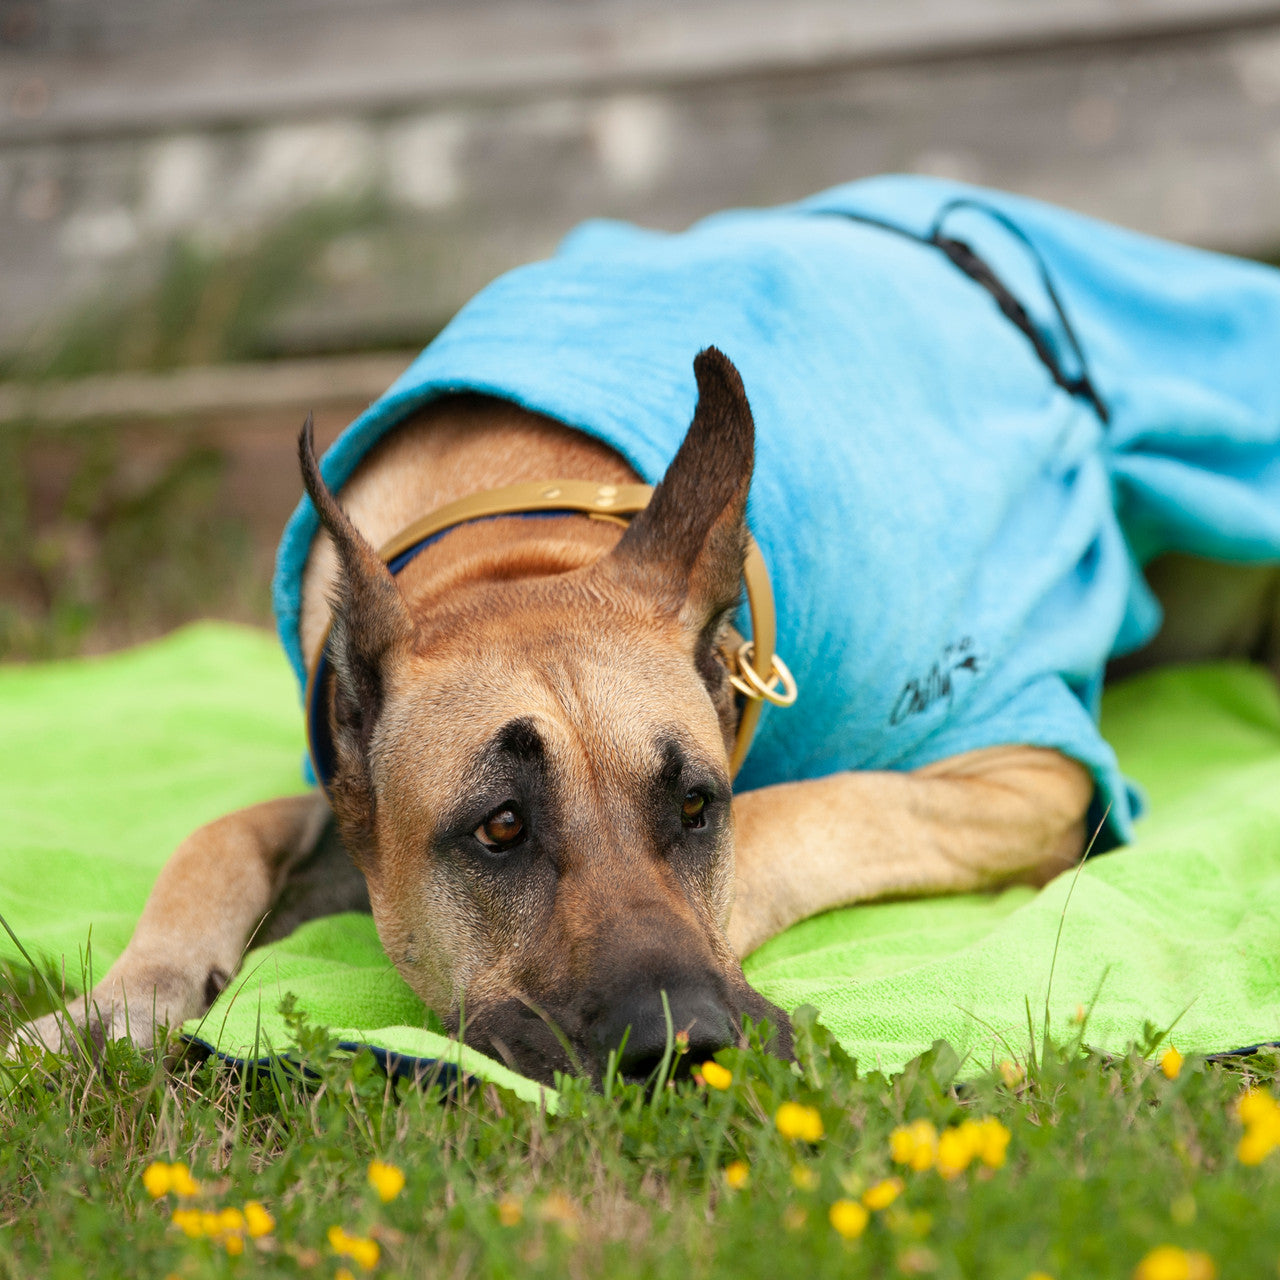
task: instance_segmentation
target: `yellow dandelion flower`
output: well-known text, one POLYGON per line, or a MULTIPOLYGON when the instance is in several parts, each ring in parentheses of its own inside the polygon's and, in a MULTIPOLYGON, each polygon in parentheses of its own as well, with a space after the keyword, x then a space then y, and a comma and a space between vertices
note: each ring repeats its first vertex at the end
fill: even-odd
POLYGON ((238 1234, 228 1234, 222 1241, 224 1248, 229 1256, 240 1256, 244 1250, 244 1241, 242 1236, 238 1234))
POLYGON ((1237 1144, 1237 1157, 1242 1164, 1253 1166, 1259 1165, 1275 1148, 1276 1144, 1268 1133, 1257 1128, 1249 1128, 1237 1144))
POLYGON ((197 1196, 200 1192, 200 1185, 192 1176, 187 1165, 183 1163, 176 1163, 170 1166, 170 1176, 172 1189, 178 1196, 187 1198, 197 1196))
POLYGON ((938 1172, 944 1179, 951 1180, 967 1169, 975 1154, 973 1129, 962 1126, 946 1128, 937 1140, 936 1165, 938 1172))
POLYGON ((170 1166, 164 1162, 151 1162, 143 1172, 142 1179, 144 1187, 150 1196, 157 1199, 167 1195, 172 1188, 172 1178, 170 1166))
POLYGON ((250 1201, 245 1204, 243 1211, 245 1226, 250 1236, 254 1238, 258 1238, 273 1232, 275 1225, 275 1221, 272 1215, 260 1202, 250 1201))
POLYGON ((374 1159, 368 1167, 368 1180, 383 1203, 388 1203, 399 1195, 405 1184, 405 1175, 397 1166, 374 1159))
POLYGON ((1181 1070, 1184 1059, 1176 1047, 1171 1046, 1161 1056, 1159 1060, 1160 1069, 1167 1079, 1172 1080, 1177 1078, 1181 1070))
POLYGON ((519 1198, 511 1196, 503 1196, 497 1202, 497 1211, 500 1224, 505 1227, 515 1227, 523 1220, 523 1203, 519 1198))
POLYGON ((779 1132, 783 1137, 793 1141, 798 1140, 816 1144, 823 1136, 824 1130, 820 1114, 816 1108, 793 1102, 785 1102, 778 1109, 775 1116, 775 1123, 779 1132))
POLYGON ((938 1139, 936 1127, 928 1120, 916 1120, 910 1127, 913 1144, 912 1154, 908 1162, 913 1171, 922 1172, 932 1167, 936 1158, 938 1139))
POLYGON ((1161 1245, 1151 1250, 1139 1263, 1133 1273, 1133 1280, 1216 1280, 1217 1269, 1209 1255, 1199 1251, 1188 1251, 1172 1245, 1161 1245))
POLYGON ((804 1165, 794 1165, 791 1171, 791 1182, 796 1189, 802 1191, 812 1191, 818 1186, 820 1179, 818 1173, 813 1169, 804 1165))
POLYGON ((1271 1120, 1280 1109, 1274 1097, 1265 1090, 1250 1088, 1241 1095, 1236 1105, 1237 1114, 1240 1120, 1247 1125, 1257 1125, 1271 1120))
POLYGON ((705 1083, 712 1088, 723 1091, 730 1087, 733 1077, 731 1071, 714 1061, 705 1061, 700 1068, 702 1077, 705 1083))
POLYGON ((733 1161, 724 1168, 724 1179, 731 1190, 739 1190, 746 1186, 750 1177, 750 1170, 746 1161, 738 1159, 733 1161))
POLYGON ((221 1229, 219 1213, 211 1211, 202 1211, 200 1215, 201 1233, 212 1237, 218 1235, 221 1229))
POLYGON ((978 1139, 976 1155, 988 1167, 999 1168, 1004 1165, 1011 1136, 1010 1130, 994 1117, 987 1117, 978 1123, 978 1139))
POLYGON ((380 1247, 376 1240, 369 1238, 358 1238, 353 1241, 350 1257, 361 1267, 366 1270, 372 1270, 378 1263, 380 1256, 380 1247))
POLYGON ((340 1226, 334 1225, 329 1228, 327 1235, 331 1247, 339 1256, 348 1257, 364 1270, 371 1270, 378 1262, 380 1255, 380 1247, 376 1241, 370 1238, 351 1235, 340 1226))
POLYGON ((915 1139, 911 1126, 898 1126, 891 1132, 889 1143, 891 1159, 898 1164, 910 1164, 915 1151, 915 1139))
POLYGON ((245 1225, 245 1218, 241 1211, 233 1207, 228 1207, 221 1210, 218 1215, 219 1231, 226 1233, 238 1233, 243 1232, 245 1225))
POLYGON ((903 1180, 897 1177, 890 1177, 875 1184, 866 1190, 862 1197, 862 1203, 867 1209, 876 1211, 885 1209, 895 1201, 904 1189, 903 1180))
POLYGON ((869 1212, 863 1205, 856 1201, 842 1198, 831 1205, 828 1216, 832 1227, 845 1239, 855 1239, 863 1233, 869 1220, 869 1212))
POLYGON ((170 1221, 176 1226, 180 1228, 187 1237, 193 1239, 198 1238, 204 1234, 203 1225, 203 1214, 198 1210, 191 1208, 180 1208, 172 1212, 170 1221))

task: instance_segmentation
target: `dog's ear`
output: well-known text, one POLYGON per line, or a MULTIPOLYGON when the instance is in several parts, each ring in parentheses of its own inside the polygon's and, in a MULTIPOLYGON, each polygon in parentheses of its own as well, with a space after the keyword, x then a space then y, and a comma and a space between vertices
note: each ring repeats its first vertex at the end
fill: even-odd
POLYGON ((315 458, 312 418, 309 414, 299 436, 299 456, 305 488, 334 544, 341 566, 331 601, 332 624, 328 640, 328 655, 332 670, 331 725, 336 767, 329 789, 335 812, 344 826, 344 834, 371 836, 374 803, 369 762, 370 741, 383 705, 385 664, 396 651, 409 648, 414 628, 395 580, 375 550, 353 525, 322 478, 315 458))
POLYGON ((711 346, 700 353, 693 362, 699 395, 692 422, 676 455, 645 509, 637 514, 610 557, 618 567, 640 577, 659 605, 677 611, 686 625, 701 632, 725 617, 738 602, 747 535, 745 517, 754 459, 754 424, 741 379, 730 359, 711 346))
POLYGON ((606 562, 609 569, 642 591, 658 610, 673 614, 693 637, 693 659, 719 717, 727 751, 731 748, 736 722, 733 694, 719 648, 739 600, 747 539, 746 508, 754 461, 754 422, 738 370, 724 354, 714 347, 702 351, 693 362, 699 395, 692 422, 677 453, 645 509, 638 513, 606 562))

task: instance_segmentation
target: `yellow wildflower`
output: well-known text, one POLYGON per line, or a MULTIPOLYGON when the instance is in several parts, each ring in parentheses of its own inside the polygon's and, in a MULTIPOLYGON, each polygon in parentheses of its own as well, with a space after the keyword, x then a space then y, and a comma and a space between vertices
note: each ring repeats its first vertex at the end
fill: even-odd
POLYGON ((1242 1137, 1237 1146, 1237 1157, 1241 1163, 1250 1166, 1259 1165, 1272 1151, 1276 1145, 1268 1133, 1251 1127, 1242 1137))
POLYGON ((143 1172, 142 1178, 145 1189, 153 1198, 159 1198, 168 1194, 172 1186, 170 1166, 164 1162, 151 1162, 143 1172))
POLYGON ((1280 1106, 1269 1092, 1251 1087, 1238 1100, 1236 1109, 1239 1119, 1247 1125, 1256 1125, 1268 1123, 1280 1113, 1280 1106))
POLYGON ((245 1204, 243 1212, 245 1225, 249 1235, 256 1238, 269 1234, 275 1228, 275 1220, 268 1210, 258 1201, 250 1201, 245 1204))
POLYGON ((730 1189, 738 1190, 747 1185, 750 1177, 750 1171, 747 1162, 743 1160, 734 1160, 724 1168, 725 1180, 730 1189))
POLYGON ((868 1210, 855 1200, 841 1199, 831 1205, 828 1216, 832 1227, 845 1239, 855 1239, 863 1233, 869 1220, 868 1210))
POLYGON ((331 1247, 339 1256, 348 1257, 364 1270, 371 1270, 378 1262, 380 1255, 380 1248, 377 1242, 370 1238, 351 1235, 340 1226, 334 1225, 329 1228, 327 1235, 331 1247))
POLYGON ((498 1220, 503 1227, 516 1227, 523 1219, 523 1203, 518 1197, 504 1196, 497 1201, 498 1220))
POLYGON ((904 1183, 900 1178, 890 1177, 875 1184, 866 1190, 862 1197, 862 1203, 867 1209, 875 1211, 885 1209, 895 1201, 904 1189, 904 1183))
POLYGON ((172 1192, 183 1197, 190 1197, 199 1194, 199 1185, 192 1177, 186 1164, 182 1163, 169 1164, 165 1162, 156 1161, 148 1165, 142 1175, 145 1188, 153 1198, 160 1198, 172 1192))
POLYGON ((890 1135, 890 1153, 895 1163, 907 1165, 917 1172, 925 1171, 933 1165, 937 1151, 938 1137, 935 1126, 927 1120, 917 1120, 909 1125, 896 1128, 890 1135))
POLYGON ((204 1234, 203 1227, 203 1215, 200 1211, 193 1208, 180 1208, 172 1212, 170 1221, 175 1225, 179 1227, 188 1238, 196 1239, 204 1234))
POLYGON ((1014 1089, 1025 1080, 1025 1072, 1021 1065, 1009 1059, 1004 1059, 998 1065, 998 1069, 1003 1082, 1007 1088, 1014 1089))
POLYGON ((794 1187, 801 1191, 813 1191, 818 1185, 820 1180, 817 1172, 808 1166, 802 1165, 795 1165, 791 1171, 791 1180, 794 1187))
POLYGON ((730 1087, 733 1077, 731 1071, 714 1061, 705 1061, 701 1067, 701 1074, 705 1083, 712 1088, 723 1091, 730 1087))
POLYGON ((1237 1148, 1237 1155, 1241 1162, 1248 1165, 1257 1165, 1280 1145, 1280 1105, 1270 1093, 1264 1090, 1250 1089, 1241 1096, 1236 1107, 1237 1115, 1245 1125, 1246 1130, 1237 1148))
POLYGON ((222 1242, 226 1251, 229 1256, 240 1256, 244 1250, 244 1244, 243 1237, 238 1234, 229 1234, 224 1237, 222 1242))
POLYGON ((357 1280, 349 1268, 341 1267, 335 1271, 334 1280, 357 1280))
POLYGON ((946 1128, 938 1138, 936 1153, 936 1166, 939 1173, 944 1179, 953 1179, 966 1170, 976 1154, 977 1132, 974 1123, 966 1120, 959 1126, 946 1128))
POLYGON ((1183 1064, 1183 1057, 1175 1047, 1171 1046, 1161 1056, 1159 1060, 1160 1069, 1167 1079, 1172 1080, 1178 1077, 1183 1064))
POLYGON ((375 1190, 383 1203, 389 1203, 402 1191, 405 1184, 405 1175, 398 1167, 375 1159, 370 1163, 367 1176, 370 1184, 375 1190))
POLYGON ((1170 1245, 1161 1245, 1151 1250, 1139 1263, 1133 1273, 1133 1280, 1216 1280, 1217 1270, 1211 1258, 1203 1252, 1186 1250, 1170 1245))
POLYGON ((1000 1121, 993 1117, 987 1117, 978 1123, 978 1142, 975 1154, 983 1163, 992 1168, 999 1168, 1004 1165, 1011 1136, 1010 1132, 1000 1121))
POLYGON ((221 1210, 218 1215, 218 1231, 224 1233, 239 1233, 244 1230, 245 1220, 241 1211, 233 1207, 229 1207, 221 1210))
POLYGON ((776 1127, 782 1136, 790 1140, 800 1140, 814 1144, 823 1137, 824 1129, 820 1114, 816 1108, 793 1102, 785 1102, 778 1109, 775 1116, 776 1127))

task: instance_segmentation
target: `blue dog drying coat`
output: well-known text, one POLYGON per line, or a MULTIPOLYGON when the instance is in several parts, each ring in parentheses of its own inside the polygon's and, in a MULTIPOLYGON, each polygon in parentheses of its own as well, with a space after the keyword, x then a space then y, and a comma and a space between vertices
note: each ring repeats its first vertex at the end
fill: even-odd
MULTIPOLYGON (((925 178, 889 177, 844 186, 789 207, 721 213, 676 236, 598 221, 575 230, 552 259, 509 272, 476 296, 398 380, 327 452, 321 471, 337 490, 376 440, 424 403, 449 392, 487 392, 567 423, 613 446, 648 483, 659 480, 690 424, 696 397, 691 360, 704 346, 719 346, 739 368, 757 423, 756 467, 747 516, 777 593, 779 644, 801 690, 793 710, 767 708, 737 784, 744 789, 854 769, 907 769, 997 743, 1052 746, 1090 767, 1118 838, 1127 838, 1136 803, 1095 723, 1104 663, 1150 639, 1161 621, 1140 566, 1165 549, 1248 563, 1280 559, 1280 271, 1135 235, 1037 202, 925 178)), ((301 573, 318 519, 305 498, 284 531, 274 588, 280 635, 300 679, 305 677, 298 633, 301 573)))

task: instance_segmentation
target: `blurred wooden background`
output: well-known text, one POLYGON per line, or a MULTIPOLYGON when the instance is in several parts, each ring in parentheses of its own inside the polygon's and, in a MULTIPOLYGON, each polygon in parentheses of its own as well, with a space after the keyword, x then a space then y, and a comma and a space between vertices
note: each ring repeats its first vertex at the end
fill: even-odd
POLYGON ((331 436, 478 287, 507 267, 546 254, 578 219, 603 214, 673 229, 725 205, 775 203, 876 171, 930 172, 1021 191, 1161 235, 1264 257, 1280 248, 1280 3, 1263 0, 789 0, 477 0, 412 4, 388 0, 0 0, 0 655, 18 656, 118 644, 204 610, 262 619, 264 576, 276 530, 298 494, 291 438, 308 407, 331 436))

